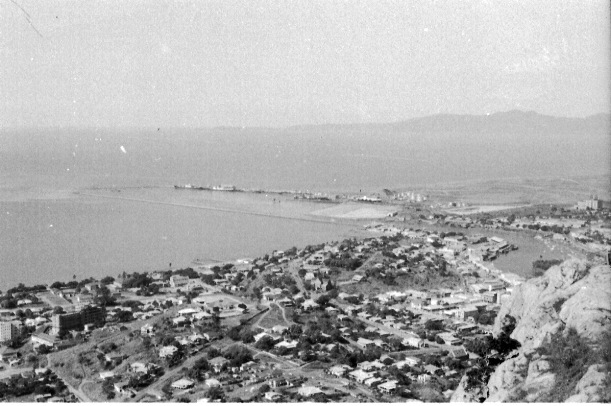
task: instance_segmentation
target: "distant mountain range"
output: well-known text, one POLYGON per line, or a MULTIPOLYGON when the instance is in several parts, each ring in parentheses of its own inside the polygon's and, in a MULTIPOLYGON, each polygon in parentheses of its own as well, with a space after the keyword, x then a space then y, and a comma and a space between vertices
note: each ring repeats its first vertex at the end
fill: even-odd
POLYGON ((113 184, 154 182, 158 184, 229 184, 250 188, 359 191, 443 182, 508 178, 563 177, 601 175, 611 173, 611 116, 605 113, 584 118, 558 118, 532 112, 510 111, 486 115, 437 115, 391 123, 292 126, 285 128, 242 128, 232 127, 201 129, 162 128, 126 129, 17 129, 0 131, 0 172, 23 182, 36 176, 50 176, 76 184, 113 184))
POLYGON ((388 123, 342 124, 303 125, 287 127, 288 130, 310 130, 314 129, 351 130, 361 129, 366 130, 392 130, 400 132, 419 132, 424 133, 453 132, 469 132, 474 133, 518 131, 553 132, 565 133, 570 132, 593 132, 609 134, 611 127, 611 114, 602 113, 582 118, 555 117, 541 114, 531 111, 512 110, 505 112, 500 112, 484 115, 439 114, 388 123))
POLYGON ((443 114, 418 118, 399 122, 393 125, 397 130, 418 131, 467 131, 478 132, 501 131, 553 131, 562 132, 592 130, 597 131, 605 130, 609 131, 611 120, 611 114, 599 114, 583 118, 572 118, 548 116, 529 111, 512 110, 512 111, 495 113, 488 115, 463 115, 443 114))

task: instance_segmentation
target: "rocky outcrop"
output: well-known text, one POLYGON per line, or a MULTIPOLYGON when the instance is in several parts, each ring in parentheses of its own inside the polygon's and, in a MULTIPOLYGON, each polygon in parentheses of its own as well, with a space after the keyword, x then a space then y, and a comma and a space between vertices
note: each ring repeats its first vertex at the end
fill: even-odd
MULTIPOLYGON (((503 304, 495 322, 494 332, 497 336, 501 331, 507 315, 516 319, 516 325, 511 336, 522 344, 517 356, 505 361, 497 367, 490 377, 487 387, 487 402, 536 401, 545 393, 554 387, 556 377, 550 370, 550 365, 546 358, 539 356, 535 350, 545 343, 549 336, 565 328, 574 327, 580 335, 594 342, 599 341, 603 332, 607 331, 611 326, 611 267, 601 265, 589 268, 586 262, 572 259, 550 269, 541 277, 532 279, 517 287, 508 301, 503 304)), ((597 366, 591 366, 587 373, 581 379, 569 399, 579 402, 595 401, 605 375, 597 366)), ((451 401, 479 401, 477 397, 469 398, 469 394, 459 387, 451 401)))
POLYGON ((549 335, 554 333, 562 327, 574 327, 582 335, 591 339, 597 339, 611 322, 611 273, 609 266, 597 266, 589 270, 585 262, 573 259, 551 268, 541 277, 529 281, 517 287, 509 300, 502 306, 495 323, 495 333, 500 332, 502 321, 507 314, 513 316, 518 322, 511 336, 520 342, 525 350, 539 347, 549 335))
POLYGON ((587 372, 578 383, 576 389, 576 394, 565 400, 565 402, 601 402, 600 392, 605 386, 605 380, 606 374, 601 370, 602 366, 597 364, 590 366, 587 372))
POLYGON ((450 402, 467 403, 479 403, 484 400, 488 397, 487 388, 483 387, 478 388, 475 390, 467 390, 467 377, 468 376, 464 375, 458 385, 456 389, 450 398, 450 402))

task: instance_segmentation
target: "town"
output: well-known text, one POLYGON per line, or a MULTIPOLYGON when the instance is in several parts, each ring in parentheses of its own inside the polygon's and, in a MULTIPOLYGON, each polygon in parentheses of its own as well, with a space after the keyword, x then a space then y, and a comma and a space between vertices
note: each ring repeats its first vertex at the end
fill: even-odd
MULTIPOLYGON (((534 208, 535 213, 487 215, 450 215, 445 212, 424 213, 410 229, 395 217, 365 226, 369 236, 273 252, 257 258, 195 266, 191 268, 117 275, 27 287, 20 284, 0 296, 0 399, 37 402, 172 401, 284 402, 313 401, 355 402, 448 401, 463 376, 483 357, 507 355, 516 343, 491 336, 499 307, 529 276, 498 270, 491 261, 521 248, 508 239, 488 235, 502 229, 569 246, 608 263, 611 240, 608 210, 591 200, 572 208, 534 208), (442 224, 445 231, 432 230, 442 224)), ((534 268, 545 269, 557 262, 539 260, 534 268)))

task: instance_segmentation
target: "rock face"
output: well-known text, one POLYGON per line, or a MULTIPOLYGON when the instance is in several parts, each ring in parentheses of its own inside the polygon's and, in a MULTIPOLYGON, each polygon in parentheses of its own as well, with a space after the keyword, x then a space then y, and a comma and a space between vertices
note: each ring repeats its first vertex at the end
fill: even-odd
MULTIPOLYGON (((497 367, 489 379, 487 402, 536 401, 540 395, 554 386, 555 376, 549 370, 550 366, 547 360, 536 354, 535 350, 543 344, 549 336, 564 327, 574 327, 580 335, 597 342, 604 331, 611 327, 611 267, 601 265, 588 269, 586 262, 573 259, 551 268, 541 277, 532 279, 517 287, 509 300, 503 304, 495 322, 494 331, 495 335, 499 335, 505 315, 513 316, 518 323, 510 336, 522 343, 518 356, 507 360, 497 367)), ((573 395, 569 399, 576 402, 595 401, 597 392, 602 384, 604 375, 596 366, 592 366, 578 384, 573 395)), ((451 401, 469 401, 468 394, 461 394, 460 385, 451 401)))
POLYGON ((605 373, 601 371, 601 365, 592 365, 577 385, 576 390, 577 393, 564 401, 567 402, 600 402, 601 400, 599 393, 599 389, 604 385, 605 373))
POLYGON ((555 333, 561 326, 574 327, 581 335, 595 340, 608 326, 611 321, 611 269, 607 266, 597 266, 588 270, 584 261, 570 260, 548 270, 544 276, 529 281, 519 286, 508 301, 503 305, 495 322, 495 334, 500 331, 500 324, 506 314, 516 317, 517 325, 511 336, 520 342, 525 350, 539 347, 548 335, 555 333))

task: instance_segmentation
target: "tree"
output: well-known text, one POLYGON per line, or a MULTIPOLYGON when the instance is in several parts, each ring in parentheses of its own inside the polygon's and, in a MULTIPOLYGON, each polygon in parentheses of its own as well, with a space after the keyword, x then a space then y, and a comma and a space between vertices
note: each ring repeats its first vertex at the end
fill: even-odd
POLYGON ((321 308, 325 308, 328 304, 330 300, 330 297, 326 294, 322 294, 316 301, 316 302, 321 308))
POLYGON ((103 278, 100 281, 101 284, 106 285, 112 284, 115 280, 116 279, 111 276, 107 276, 103 278))
POLYGON ((60 289, 64 286, 62 282, 57 281, 53 283, 50 286, 51 289, 60 289))
POLYGON ((239 341, 241 338, 241 330, 240 326, 235 326, 231 328, 230 328, 227 333, 227 337, 228 337, 235 341, 239 341))
POLYGON ((60 306, 55 306, 53 309, 53 314, 63 314, 65 313, 64 309, 60 306))
POLYGON ((471 352, 483 357, 489 353, 491 345, 491 338, 487 336, 486 337, 478 338, 471 340, 465 341, 464 346, 467 351, 471 352))
POLYGON ((298 271, 298 275, 302 278, 306 275, 307 271, 305 269, 301 268, 298 271))
POLYGON ((215 358, 221 355, 220 351, 215 347, 210 347, 207 353, 208 358, 211 359, 215 358))
POLYGON ((37 347, 37 352, 42 355, 46 355, 46 354, 50 353, 51 349, 52 348, 46 345, 42 344, 37 347))
POLYGON ((240 340, 244 343, 250 343, 254 342, 254 333, 250 330, 246 328, 245 328, 241 330, 240 335, 240 340))
POLYGON ((441 330, 443 327, 442 321, 438 320, 436 320, 430 319, 432 320, 427 320, 425 323, 425 328, 428 330, 441 330))
POLYGON ((265 335, 258 340, 255 345, 256 348, 261 350, 268 351, 272 349, 274 347, 275 341, 271 336, 265 335))
POLYGON ((163 393, 169 396, 171 396, 172 392, 171 382, 168 381, 163 385, 161 389, 163 393))
POLYGON ((116 301, 109 289, 105 286, 101 286, 96 292, 94 299, 94 303, 98 305, 103 307, 110 306, 116 303, 116 301))
POLYGON ((287 329, 286 333, 293 339, 298 339, 303 333, 303 329, 301 325, 297 324, 293 324, 287 329))
POLYGON ((224 391, 218 386, 214 386, 209 389, 206 395, 209 399, 215 400, 216 399, 222 399, 224 396, 224 391))

